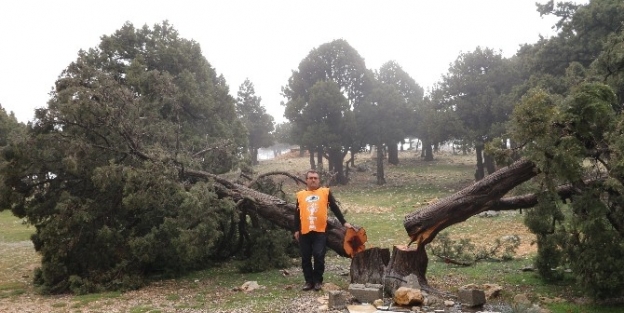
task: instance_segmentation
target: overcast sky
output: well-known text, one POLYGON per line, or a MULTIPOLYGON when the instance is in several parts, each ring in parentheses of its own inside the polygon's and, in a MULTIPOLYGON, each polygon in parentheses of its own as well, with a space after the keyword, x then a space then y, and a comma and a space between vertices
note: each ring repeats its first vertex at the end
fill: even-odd
POLYGON ((127 21, 138 27, 155 24, 167 20, 177 29, 182 37, 195 40, 200 44, 204 55, 217 72, 224 75, 234 97, 245 78, 250 79, 268 112, 279 122, 283 121, 281 89, 300 62, 313 48, 336 39, 345 39, 365 60, 368 68, 377 69, 385 62, 394 60, 426 90, 438 81, 461 52, 471 52, 478 46, 501 50, 505 57, 513 56, 520 44, 537 42, 540 34, 548 38, 556 33, 550 28, 556 21, 551 17, 541 18, 535 8, 535 2, 544 0, 389 0, 380 1, 354 0, 270 0, 168 1, 110 0, 106 1, 64 0, 47 1, 22 0, 4 2, 0 11, 0 103, 7 112, 13 111, 21 122, 32 120, 35 108, 46 106, 50 91, 60 72, 76 59, 78 50, 97 47, 101 36, 113 34, 127 21))

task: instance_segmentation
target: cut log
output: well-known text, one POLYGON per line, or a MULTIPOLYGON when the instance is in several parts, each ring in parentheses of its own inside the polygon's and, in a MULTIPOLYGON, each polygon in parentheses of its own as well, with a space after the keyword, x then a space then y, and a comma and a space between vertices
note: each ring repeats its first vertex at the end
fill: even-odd
POLYGON ((382 284, 385 269, 388 264, 390 257, 390 251, 386 248, 376 248, 370 248, 356 254, 351 261, 350 273, 351 283, 355 283, 364 284, 368 283, 375 284, 382 284))
MULTIPOLYGON (((253 212, 277 226, 294 232, 294 220, 296 212, 296 208, 293 203, 289 203, 277 197, 257 191, 240 184, 235 183, 213 174, 201 171, 186 169, 181 175, 191 177, 212 180, 217 184, 214 185, 216 193, 221 197, 231 198, 235 203, 244 198, 254 201, 253 212)), ((327 235, 327 247, 344 257, 349 257, 344 248, 344 240, 346 229, 335 217, 328 218, 327 235)))
POLYGON ((344 244, 343 244, 345 252, 348 255, 352 258, 357 254, 365 250, 365 244, 367 241, 367 235, 365 230, 362 226, 358 229, 352 228, 347 228, 344 239, 344 244))
POLYGON ((391 257, 384 274, 384 289, 388 295, 392 295, 399 287, 404 286, 412 288, 420 288, 428 285, 425 274, 428 263, 428 258, 424 248, 420 249, 417 247, 411 247, 404 245, 394 245, 391 257))
MULTIPOLYGON (((507 167, 501 169, 473 184, 450 196, 407 215, 404 220, 404 226, 411 240, 410 244, 415 242, 416 246, 412 252, 414 260, 400 262, 397 266, 393 264, 394 252, 387 271, 404 267, 408 270, 412 270, 418 278, 419 282, 424 289, 429 289, 426 278, 426 272, 428 259, 425 248, 427 244, 431 242, 439 232, 450 226, 464 221, 471 217, 489 208, 490 204, 494 203, 515 187, 537 175, 538 171, 534 162, 522 159, 507 167), (420 264, 413 264, 409 262, 414 262, 420 264)), ((406 272, 398 272, 399 275, 406 272)))
POLYGON ((404 220, 404 226, 412 241, 420 245, 429 243, 442 230, 452 225, 462 222, 475 215, 487 209, 489 202, 497 201, 513 188, 537 175, 538 172, 534 163, 528 160, 523 159, 503 168, 454 194, 439 201, 407 215, 404 220))

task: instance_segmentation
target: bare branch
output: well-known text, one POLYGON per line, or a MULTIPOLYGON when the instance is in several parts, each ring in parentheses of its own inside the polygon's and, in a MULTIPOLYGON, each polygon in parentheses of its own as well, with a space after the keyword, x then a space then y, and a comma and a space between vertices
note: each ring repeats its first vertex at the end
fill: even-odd
POLYGON ((257 183, 259 180, 265 177, 277 175, 283 175, 288 177, 295 181, 295 183, 299 184, 300 183, 305 184, 306 182, 297 176, 287 172, 281 171, 272 171, 260 175, 248 184, 247 183, 247 187, 250 187, 257 183))

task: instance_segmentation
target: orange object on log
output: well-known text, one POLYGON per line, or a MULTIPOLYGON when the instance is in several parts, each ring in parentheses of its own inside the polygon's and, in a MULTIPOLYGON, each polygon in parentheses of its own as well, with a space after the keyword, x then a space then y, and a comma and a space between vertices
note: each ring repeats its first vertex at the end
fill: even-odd
POLYGON ((357 253, 365 250, 365 246, 364 244, 367 240, 366 230, 362 227, 358 228, 360 229, 347 228, 344 239, 344 249, 347 255, 348 255, 352 258, 357 253))

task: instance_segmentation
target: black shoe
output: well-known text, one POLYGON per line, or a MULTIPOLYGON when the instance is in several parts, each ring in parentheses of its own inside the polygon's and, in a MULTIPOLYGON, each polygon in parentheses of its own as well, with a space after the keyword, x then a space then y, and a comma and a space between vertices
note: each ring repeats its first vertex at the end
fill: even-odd
POLYGON ((315 283, 314 286, 314 290, 317 291, 321 290, 322 288, 322 283, 315 283))
POLYGON ((312 287, 314 287, 312 283, 307 282, 302 288, 303 291, 308 291, 312 289, 314 288, 312 287))

